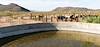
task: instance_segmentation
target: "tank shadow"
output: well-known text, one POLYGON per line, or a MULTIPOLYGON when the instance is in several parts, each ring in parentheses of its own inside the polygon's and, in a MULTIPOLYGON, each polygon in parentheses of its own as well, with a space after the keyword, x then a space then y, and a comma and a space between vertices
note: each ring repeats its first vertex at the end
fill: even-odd
MULTIPOLYGON (((3 45, 15 40, 26 36, 28 36, 33 34, 38 34, 38 33, 49 32, 49 31, 54 31, 54 33, 53 34, 56 34, 56 31, 58 31, 57 28, 51 23, 24 24, 24 25, 16 25, 16 26, 3 27, 3 28, 0 28, 0 32, 1 34, 9 33, 9 32, 19 31, 19 30, 29 30, 29 29, 41 29, 41 28, 48 28, 48 29, 51 28, 54 29, 54 30, 44 30, 45 31, 27 32, 27 33, 23 33, 23 34, 16 34, 17 35, 7 36, 2 38, 0 38, 0 47, 2 47, 3 45), (54 30, 55 30, 55 31, 54 30)), ((53 35, 50 35, 50 36, 53 36, 53 35)))

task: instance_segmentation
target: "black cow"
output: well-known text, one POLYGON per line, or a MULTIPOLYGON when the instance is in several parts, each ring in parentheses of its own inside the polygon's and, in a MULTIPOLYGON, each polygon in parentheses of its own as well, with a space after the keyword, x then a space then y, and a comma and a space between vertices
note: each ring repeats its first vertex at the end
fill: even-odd
POLYGON ((58 16, 57 18, 58 20, 62 20, 62 21, 67 17, 63 16, 58 16))

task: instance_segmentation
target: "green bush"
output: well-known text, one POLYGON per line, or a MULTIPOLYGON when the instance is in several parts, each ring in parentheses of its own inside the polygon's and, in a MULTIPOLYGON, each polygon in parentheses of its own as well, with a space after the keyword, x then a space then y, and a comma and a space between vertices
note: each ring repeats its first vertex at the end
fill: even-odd
POLYGON ((92 23, 100 23, 100 16, 91 16, 87 17, 84 19, 83 18, 83 22, 92 23))

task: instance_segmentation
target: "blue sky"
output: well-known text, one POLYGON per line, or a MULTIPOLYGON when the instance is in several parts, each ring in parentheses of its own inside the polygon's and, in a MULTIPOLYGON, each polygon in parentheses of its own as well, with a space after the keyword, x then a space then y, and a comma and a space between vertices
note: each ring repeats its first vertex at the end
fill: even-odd
POLYGON ((100 0, 0 0, 1 5, 2 4, 6 4, 4 5, 11 3, 15 3, 26 8, 30 10, 43 11, 48 11, 56 8, 57 7, 84 7, 94 9, 100 9, 100 5, 99 7, 100 3, 100 0))

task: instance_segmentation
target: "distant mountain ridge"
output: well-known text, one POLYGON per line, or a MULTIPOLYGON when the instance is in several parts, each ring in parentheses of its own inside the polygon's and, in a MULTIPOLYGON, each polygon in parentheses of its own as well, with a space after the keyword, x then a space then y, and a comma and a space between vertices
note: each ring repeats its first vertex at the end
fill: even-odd
POLYGON ((90 9, 82 7, 57 7, 57 8, 51 11, 52 12, 57 13, 61 13, 59 14, 63 13, 61 14, 66 13, 70 14, 69 13, 71 14, 76 13, 74 14, 79 14, 86 15, 84 14, 89 15, 100 15, 100 9, 90 9))
POLYGON ((71 11, 75 11, 73 12, 78 11, 94 11, 96 10, 86 8, 76 7, 59 7, 53 10, 54 11, 68 11, 66 12, 71 11))
POLYGON ((80 10, 93 10, 91 9, 79 7, 56 7, 58 8, 54 9, 55 11, 58 10, 69 10, 67 9, 71 10, 69 9, 80 10))
POLYGON ((46 14, 44 13, 56 14, 54 13, 59 14, 68 14, 66 13, 70 14, 74 14, 72 13, 76 14, 80 14, 85 15, 85 14, 90 15, 100 15, 100 9, 90 9, 82 7, 58 7, 56 8, 51 11, 45 11, 47 12, 43 11, 39 12, 41 11, 33 11, 35 10, 31 11, 23 7, 13 3, 10 3, 12 4, 4 5, 0 4, 0 11, 3 12, 1 11, 6 11, 19 12, 33 12, 34 14, 37 13, 42 13, 46 14))
POLYGON ((19 12, 20 11, 29 12, 31 11, 27 9, 16 4, 12 3, 11 4, 5 5, 0 4, 0 11, 12 11, 19 12))

